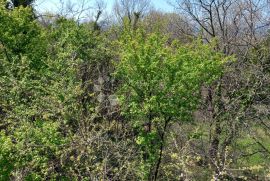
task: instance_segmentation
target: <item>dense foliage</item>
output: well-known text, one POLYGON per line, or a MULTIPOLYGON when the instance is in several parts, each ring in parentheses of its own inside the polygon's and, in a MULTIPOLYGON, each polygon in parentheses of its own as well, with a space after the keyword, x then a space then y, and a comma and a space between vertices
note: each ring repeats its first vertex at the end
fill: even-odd
POLYGON ((171 34, 163 31, 165 25, 170 27, 167 14, 162 23, 151 21, 152 13, 144 19, 136 13, 126 21, 124 16, 122 22, 106 28, 98 27, 97 20, 93 22, 81 22, 62 16, 51 17, 49 23, 45 24, 37 17, 31 5, 32 1, 8 1, 0 0, 0 180, 185 180, 263 180, 270 175, 269 109, 270 60, 269 39, 265 38, 258 44, 249 48, 244 56, 238 52, 228 53, 220 48, 222 43, 217 35, 206 41, 202 33, 187 37, 183 35, 178 38, 171 34))

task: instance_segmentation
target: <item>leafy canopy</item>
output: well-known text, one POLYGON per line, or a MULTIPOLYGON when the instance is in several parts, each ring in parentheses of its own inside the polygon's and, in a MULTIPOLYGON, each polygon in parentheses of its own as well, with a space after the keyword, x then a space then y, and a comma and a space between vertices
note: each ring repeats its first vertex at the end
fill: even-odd
POLYGON ((223 64, 227 59, 220 53, 214 52, 213 46, 204 44, 199 40, 194 41, 194 43, 188 45, 184 45, 176 41, 170 44, 166 37, 154 33, 148 35, 139 30, 135 33, 126 33, 120 43, 121 49, 120 60, 117 66, 117 71, 116 75, 122 80, 121 90, 119 92, 119 98, 125 113, 134 118, 134 124, 138 125, 147 118, 144 117, 151 113, 157 117, 171 118, 184 121, 188 119, 196 107, 200 97, 200 89, 203 84, 210 83, 218 78, 222 73, 222 68, 223 64))

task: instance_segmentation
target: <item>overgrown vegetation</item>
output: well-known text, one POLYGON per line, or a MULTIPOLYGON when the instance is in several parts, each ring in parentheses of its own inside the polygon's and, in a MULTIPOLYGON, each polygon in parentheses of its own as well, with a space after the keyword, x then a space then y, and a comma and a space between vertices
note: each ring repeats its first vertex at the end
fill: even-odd
POLYGON ((249 0, 237 1, 224 0, 216 1, 176 1, 175 6, 181 8, 177 13, 164 13, 152 10, 148 1, 124 0, 116 1, 115 5, 116 21, 104 23, 100 19, 102 8, 99 3, 97 13, 91 21, 80 21, 77 15, 50 15, 42 17, 32 8, 33 1, 10 1, 0 0, 0 180, 266 180, 270 178, 270 111, 270 51, 269 47, 268 22, 263 23, 265 13, 258 6, 268 6, 262 1, 249 0), (240 34, 239 30, 245 30, 245 34, 240 34), (194 10, 202 12, 197 15, 194 10), (229 11, 235 12, 228 16, 229 11))

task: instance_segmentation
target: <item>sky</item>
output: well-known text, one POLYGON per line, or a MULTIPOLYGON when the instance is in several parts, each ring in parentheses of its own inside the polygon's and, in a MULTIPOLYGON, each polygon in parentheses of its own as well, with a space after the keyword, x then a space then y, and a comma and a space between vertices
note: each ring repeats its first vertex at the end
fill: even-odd
MULTIPOLYGON (((59 6, 59 4, 60 0, 36 0, 35 6, 36 4, 36 9, 41 12, 52 11, 56 11, 59 6)), ((173 11, 173 7, 168 4, 167 1, 169 0, 152 0, 152 5, 156 8, 154 9, 160 10, 165 12, 169 12, 173 11)), ((112 9, 114 2, 114 0, 104 0, 107 5, 107 7, 106 9, 108 13, 110 13, 112 9)), ((72 3, 79 3, 83 0, 71 0, 72 3)), ((94 4, 95 0, 92 0, 89 2, 94 4)), ((68 0, 61 0, 64 2, 68 2, 68 0)))

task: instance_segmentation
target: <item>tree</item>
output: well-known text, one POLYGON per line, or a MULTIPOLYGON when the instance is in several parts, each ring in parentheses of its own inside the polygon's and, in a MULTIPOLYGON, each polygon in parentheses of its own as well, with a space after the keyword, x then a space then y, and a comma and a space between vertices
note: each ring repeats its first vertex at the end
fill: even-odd
POLYGON ((201 32, 206 41, 216 38, 220 41, 218 48, 226 54, 237 53, 245 54, 248 48, 250 48, 258 42, 258 40, 262 39, 262 34, 266 34, 267 26, 269 29, 269 16, 267 12, 268 8, 267 1, 263 0, 239 0, 241 1, 232 0, 175 0, 176 4, 175 6, 182 14, 186 14, 190 21, 194 21, 196 25, 197 32, 201 32))
POLYGON ((121 42, 121 49, 120 60, 118 64, 116 73, 122 82, 119 94, 119 98, 123 113, 127 119, 131 121, 137 133, 137 143, 140 147, 143 153, 143 161, 142 168, 144 171, 144 177, 153 180, 157 179, 167 132, 169 127, 173 122, 190 120, 193 112, 197 107, 199 100, 200 90, 200 86, 205 83, 210 83, 221 75, 222 69, 222 65, 225 60, 222 54, 214 52, 210 46, 204 45, 198 39, 193 45, 182 45, 176 42, 168 45, 166 38, 157 34, 147 35, 140 30, 133 33, 129 33, 125 34, 121 42))
POLYGON ((42 27, 32 16, 31 8, 21 6, 12 10, 8 10, 1 6, 0 9, 0 17, 1 21, 0 30, 0 38, 1 42, 0 49, 0 82, 1 86, 0 99, 0 126, 1 137, 0 144, 1 152, 0 161, 1 167, 0 171, 1 179, 7 179, 12 177, 26 179, 54 178, 59 175, 55 173, 57 169, 64 169, 59 163, 62 152, 63 144, 69 144, 68 135, 72 132, 76 132, 75 128, 80 124, 83 111, 88 102, 81 99, 89 97, 87 90, 88 83, 84 81, 90 81, 83 78, 84 71, 80 72, 83 63, 88 62, 88 65, 98 60, 98 55, 104 55, 101 53, 95 54, 96 43, 99 42, 94 40, 94 34, 87 25, 80 26, 74 21, 63 19, 56 20, 52 25, 47 28, 42 27), (95 57, 88 57, 91 55, 95 57))
POLYGON ((123 23, 125 19, 127 19, 129 24, 133 26, 133 28, 135 28, 138 22, 146 13, 149 9, 150 5, 150 0, 116 0, 114 6, 114 10, 117 18, 123 23))
MULTIPOLYGON (((226 169, 226 165, 225 160, 227 152, 226 148, 232 146, 240 135, 239 132, 244 129, 242 121, 247 119, 246 115, 251 105, 248 96, 245 98, 246 92, 253 92, 253 88, 245 86, 248 84, 241 81, 247 77, 247 67, 251 67, 248 57, 250 50, 257 46, 264 38, 267 34, 267 30, 269 27, 269 18, 267 1, 261 0, 233 1, 235 0, 194 0, 190 1, 184 0, 177 0, 178 9, 196 23, 197 32, 202 35, 206 42, 215 38, 219 42, 216 49, 223 51, 226 55, 235 54, 238 60, 226 66, 227 71, 216 84, 207 88, 205 111, 203 111, 207 116, 207 120, 211 120, 209 126, 209 144, 208 155, 208 160, 215 173, 214 179, 219 179, 221 175, 226 169), (242 93, 240 90, 244 90, 242 93)), ((232 156, 233 152, 228 155, 232 156)))
POLYGON ((165 35, 169 36, 169 39, 173 41, 174 40, 178 40, 182 42, 188 42, 192 40, 193 37, 194 39, 195 34, 193 26, 190 22, 186 21, 187 17, 184 16, 176 13, 165 13, 160 11, 152 10, 151 9, 144 17, 141 24, 143 24, 142 26, 149 32, 155 32, 157 31, 164 34, 165 35))
POLYGON ((53 82, 51 71, 49 71, 50 64, 47 60, 46 50, 48 45, 46 40, 43 35, 45 34, 42 28, 32 17, 32 10, 28 7, 25 8, 21 6, 12 10, 8 10, 1 6, 0 11, 1 22, 0 31, 0 40, 1 38, 0 53, 1 71, 0 75, 1 91, 0 95, 1 119, 1 137, 0 178, 5 180, 13 178, 38 178, 46 176, 46 170, 56 162, 51 162, 48 164, 47 160, 52 160, 62 142, 62 134, 59 132, 60 122, 55 122, 50 119, 48 110, 56 108, 48 103, 50 99, 52 104, 55 93, 52 85, 57 86, 53 82))

